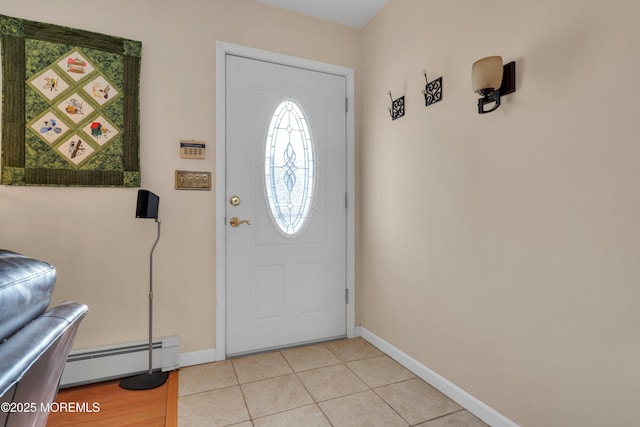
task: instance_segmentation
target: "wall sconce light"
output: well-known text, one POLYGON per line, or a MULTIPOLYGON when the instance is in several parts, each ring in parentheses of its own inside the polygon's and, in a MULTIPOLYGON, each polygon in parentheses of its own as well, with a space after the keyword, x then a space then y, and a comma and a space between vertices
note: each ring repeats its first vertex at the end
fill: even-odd
POLYGON ((422 92, 425 98, 425 106, 429 106, 437 102, 442 100, 443 95, 442 88, 442 76, 430 82, 427 77, 427 72, 423 71, 426 82, 425 88, 422 92))
POLYGON ((500 105, 500 101, 501 97, 515 91, 515 62, 511 62, 503 66, 502 60, 502 56, 491 56, 479 60, 473 63, 472 70, 472 83, 473 91, 481 95, 478 101, 478 114, 484 114, 496 110, 500 105), (492 108, 485 110, 485 104, 495 103, 492 108))
POLYGON ((391 116, 392 120, 395 120, 405 115, 404 99, 404 95, 395 100, 393 98, 390 90, 389 89, 388 94, 391 100, 391 105, 388 109, 391 116))

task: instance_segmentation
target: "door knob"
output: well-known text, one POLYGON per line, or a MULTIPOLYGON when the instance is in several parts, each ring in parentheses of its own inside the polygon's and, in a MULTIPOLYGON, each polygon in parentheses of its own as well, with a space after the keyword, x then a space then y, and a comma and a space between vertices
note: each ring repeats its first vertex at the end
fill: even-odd
POLYGON ((251 225, 251 222, 248 220, 240 220, 240 219, 236 217, 232 217, 230 220, 230 225, 233 227, 237 227, 242 224, 245 223, 248 225, 251 225))

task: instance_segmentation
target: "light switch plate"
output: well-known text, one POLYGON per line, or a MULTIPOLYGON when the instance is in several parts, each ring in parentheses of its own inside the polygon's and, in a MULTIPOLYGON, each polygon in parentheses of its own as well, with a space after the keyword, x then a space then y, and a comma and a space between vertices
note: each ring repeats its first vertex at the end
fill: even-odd
POLYGON ((175 188, 178 190, 211 190, 211 172, 193 171, 189 171, 175 170, 175 188))

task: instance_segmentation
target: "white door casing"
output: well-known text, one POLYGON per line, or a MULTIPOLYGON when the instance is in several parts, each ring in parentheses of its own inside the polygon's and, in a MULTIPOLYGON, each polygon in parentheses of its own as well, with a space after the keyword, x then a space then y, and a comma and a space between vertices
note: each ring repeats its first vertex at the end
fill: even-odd
POLYGON ((217 234, 216 267, 216 360, 222 360, 227 356, 343 335, 353 337, 355 332, 354 311, 353 146, 353 107, 345 113, 335 101, 335 96, 353 99, 353 70, 218 42, 217 55, 216 230, 217 234), (263 160, 265 139, 268 122, 277 104, 288 96, 294 99, 314 125, 323 120, 328 110, 341 110, 343 123, 342 128, 334 124, 328 132, 312 126, 311 132, 317 140, 316 157, 319 172, 316 181, 315 205, 307 226, 293 239, 283 236, 270 216, 264 194, 263 160), (322 169, 330 151, 341 150, 344 173, 322 169), (232 216, 253 221, 235 228, 228 225, 232 216), (309 77, 320 78, 306 89, 294 82, 309 77), (326 242, 323 237, 329 223, 334 224, 333 241, 326 242), (245 125, 229 124, 230 117, 243 115, 246 110, 245 125), (251 166, 241 168, 229 166, 243 155, 251 166), (332 90, 334 99, 329 107, 319 97, 332 90), (228 199, 236 191, 242 202, 237 206, 231 206, 228 199), (288 266, 277 261, 276 253, 291 261, 288 266), (325 137, 332 141, 342 139, 342 145, 328 146, 325 137), (325 293, 324 279, 334 287, 325 293), (332 301, 327 307, 318 302, 326 299, 332 301), (249 325, 241 324, 247 319, 258 319, 249 325), (345 307, 345 287, 350 296, 345 307), (297 289, 301 283, 306 288, 304 293, 297 289), (243 107, 248 100, 252 103, 251 108, 243 107), (243 66, 249 71, 241 75, 243 66), (281 90, 290 83, 288 91, 281 90))

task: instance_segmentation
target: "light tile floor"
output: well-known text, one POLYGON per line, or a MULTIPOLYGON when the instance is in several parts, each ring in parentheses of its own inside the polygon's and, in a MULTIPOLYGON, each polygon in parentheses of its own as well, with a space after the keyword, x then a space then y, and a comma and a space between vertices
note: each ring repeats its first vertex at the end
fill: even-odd
POLYGON ((433 427, 487 427, 484 423, 361 338, 319 344, 243 357, 220 362, 188 367, 179 370, 178 427, 223 426, 246 427, 313 427, 318 426, 351 427, 383 427, 406 426, 433 427))

